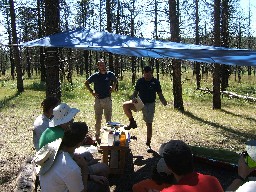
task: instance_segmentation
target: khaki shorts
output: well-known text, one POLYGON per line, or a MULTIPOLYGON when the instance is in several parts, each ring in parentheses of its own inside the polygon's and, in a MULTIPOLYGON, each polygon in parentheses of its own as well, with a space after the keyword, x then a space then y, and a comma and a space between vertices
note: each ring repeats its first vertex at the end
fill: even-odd
POLYGON ((152 123, 153 121, 155 110, 155 102, 151 103, 145 103, 143 108, 142 110, 143 116, 143 120, 147 123, 152 123))
POLYGON ((94 107, 95 113, 95 117, 96 121, 95 125, 96 135, 100 135, 101 123, 103 112, 104 114, 106 122, 111 121, 112 113, 112 101, 111 97, 106 97, 108 98, 100 99, 96 98, 95 101, 94 107))

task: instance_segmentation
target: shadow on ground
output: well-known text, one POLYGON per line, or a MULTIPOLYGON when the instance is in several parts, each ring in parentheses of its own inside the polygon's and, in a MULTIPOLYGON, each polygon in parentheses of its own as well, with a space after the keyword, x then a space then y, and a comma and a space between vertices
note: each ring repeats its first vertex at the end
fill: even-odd
MULTIPOLYGON (((160 158, 158 154, 154 151, 151 158, 145 159, 141 156, 135 156, 131 153, 128 154, 128 156, 125 171, 123 175, 110 176, 109 180, 110 182, 110 186, 115 186, 115 189, 110 191, 115 192, 131 192, 133 184, 134 184, 146 178, 150 178, 152 169, 155 164, 157 163, 160 158), (136 171, 134 169, 135 164, 136 165, 142 167, 136 171)), ((202 161, 195 160, 195 170, 204 174, 207 174, 215 176, 219 180, 222 185, 223 189, 226 189, 227 187, 232 181, 235 177, 237 172, 236 167, 231 167, 233 166, 228 167, 226 166, 224 167, 216 164, 216 165, 202 161)))

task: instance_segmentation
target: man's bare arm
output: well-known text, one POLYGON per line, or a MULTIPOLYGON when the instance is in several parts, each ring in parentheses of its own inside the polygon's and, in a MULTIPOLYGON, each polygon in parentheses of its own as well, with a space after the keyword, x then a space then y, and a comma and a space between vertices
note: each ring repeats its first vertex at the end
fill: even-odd
POLYGON ((162 93, 163 92, 159 92, 157 93, 162 104, 165 106, 167 105, 167 102, 162 93))
POLYGON ((89 91, 93 96, 97 98, 98 96, 98 94, 94 92, 92 88, 90 87, 90 83, 87 81, 85 81, 85 88, 86 86, 87 90, 89 90, 89 91))

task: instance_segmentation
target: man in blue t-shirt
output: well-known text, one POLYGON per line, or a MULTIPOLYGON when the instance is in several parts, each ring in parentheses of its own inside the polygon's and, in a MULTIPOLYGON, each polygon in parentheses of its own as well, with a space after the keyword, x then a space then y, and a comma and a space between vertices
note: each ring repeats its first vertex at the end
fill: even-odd
POLYGON ((165 107, 167 104, 167 102, 162 93, 162 91, 161 86, 159 81, 153 77, 152 70, 150 66, 145 66, 143 72, 143 77, 137 80, 134 92, 132 96, 133 100, 127 101, 123 104, 123 108, 126 115, 129 118, 130 124, 124 129, 129 130, 132 128, 137 128, 137 124, 132 115, 132 110, 134 111, 138 111, 135 104, 137 101, 136 97, 139 96, 143 103, 144 103, 144 107, 142 109, 143 114, 143 118, 146 123, 147 129, 147 140, 146 144, 148 148, 147 150, 148 152, 152 151, 150 144, 151 143, 152 131, 152 125, 154 116, 155 108, 156 92, 158 95, 160 100, 165 107))
POLYGON ((100 133, 101 123, 103 111, 104 111, 104 115, 106 120, 106 122, 111 121, 112 113, 112 104, 111 93, 115 90, 117 82, 117 78, 115 76, 111 71, 107 71, 105 63, 103 59, 99 59, 98 63, 97 64, 99 70, 100 71, 93 74, 85 81, 85 85, 87 89, 88 89, 95 99, 95 103, 94 106, 96 123, 95 124, 95 132, 96 130, 95 136, 97 141, 100 141, 100 133), (94 83, 94 90, 90 87, 90 83, 94 83))

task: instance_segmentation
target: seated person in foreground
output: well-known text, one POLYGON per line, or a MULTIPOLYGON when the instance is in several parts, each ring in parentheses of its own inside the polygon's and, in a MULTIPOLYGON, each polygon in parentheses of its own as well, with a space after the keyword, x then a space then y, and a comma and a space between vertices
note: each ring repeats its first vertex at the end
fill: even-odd
MULTIPOLYGON (((190 148, 187 144, 180 140, 171 140, 164 146, 163 153, 163 157, 166 164, 169 169, 173 174, 175 178, 176 183, 162 190, 161 192, 178 192, 176 191, 183 192, 200 192, 204 191, 211 192, 223 192, 223 188, 216 177, 195 172, 194 169, 193 158, 192 153, 190 148)), ((151 192, 155 192, 158 190, 148 190, 151 192)))
POLYGON ((145 179, 133 185, 132 190, 134 192, 148 192, 149 189, 161 190, 170 186, 175 182, 174 176, 173 175, 167 167, 165 163, 163 158, 161 158, 158 162, 156 166, 153 167, 152 174, 151 178, 145 179))
POLYGON ((41 106, 43 109, 43 114, 39 115, 34 122, 33 137, 33 143, 36 150, 37 152, 39 149, 39 140, 41 136, 41 135, 49 126, 50 121, 53 116, 53 110, 60 102, 58 98, 51 96, 50 96, 43 100, 42 104, 41 102, 41 106))
POLYGON ((41 148, 48 143, 49 143, 59 138, 62 138, 64 134, 64 131, 69 129, 70 125, 73 121, 73 119, 75 116, 80 110, 76 109, 77 108, 72 108, 65 103, 62 103, 53 109, 53 117, 50 122, 49 125, 50 125, 42 134, 39 141, 39 148, 41 148))
MULTIPOLYGON (((247 165, 243 156, 241 156, 238 161, 238 171, 237 176, 233 181, 230 186, 225 190, 228 191, 245 192, 255 192, 256 190, 256 181, 248 181, 248 177, 252 171, 254 171, 256 168, 256 167, 253 167, 251 168, 247 165)), ((256 162, 256 151, 254 152, 255 154, 251 157, 254 157, 256 162)))
MULTIPOLYGON (((70 108, 66 103, 62 103, 53 109, 53 115, 54 115, 50 123, 50 127, 45 130, 41 136, 39 142, 39 147, 41 148, 47 144, 52 142, 59 138, 63 138, 65 132, 69 130, 73 122, 73 119, 75 116, 79 111, 79 110, 75 108, 70 108)), ((99 163, 93 158, 92 154, 88 152, 85 152, 81 154, 78 154, 88 160, 87 161, 89 166, 90 173, 93 174, 97 175, 108 176, 109 174, 109 167, 103 163, 99 163)))
POLYGON ((88 132, 88 128, 86 123, 79 122, 75 122, 71 125, 69 130, 65 131, 63 139, 60 138, 44 146, 41 150, 49 150, 51 145, 54 150, 54 154, 52 152, 50 157, 45 158, 44 162, 41 162, 40 179, 40 183, 42 192, 64 192, 68 191, 81 192, 90 192, 94 191, 101 192, 109 192, 109 186, 107 178, 103 176, 91 175, 89 173, 89 168, 87 162, 83 157, 74 155, 75 149, 81 146, 85 137, 88 132))

